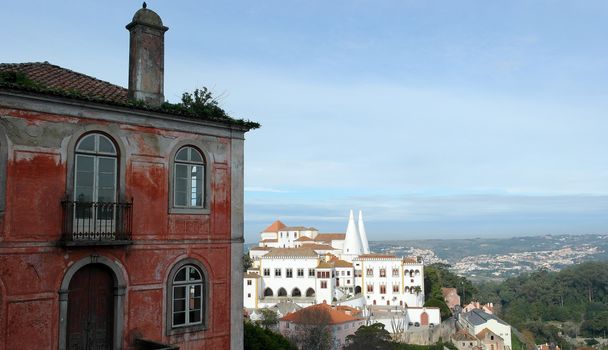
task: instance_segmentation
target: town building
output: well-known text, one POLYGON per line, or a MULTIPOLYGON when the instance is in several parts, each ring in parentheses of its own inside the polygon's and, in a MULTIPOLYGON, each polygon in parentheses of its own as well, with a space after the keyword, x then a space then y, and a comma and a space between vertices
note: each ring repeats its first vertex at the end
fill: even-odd
POLYGON ((494 304, 490 302, 491 303, 482 304, 478 301, 473 301, 463 307, 463 312, 469 312, 475 309, 479 309, 489 314, 494 314, 494 304))
POLYGON ((257 125, 225 117, 209 118, 165 108, 163 91, 165 27, 160 17, 143 5, 127 26, 130 36, 128 89, 48 63, 0 64, 0 333, 0 349, 127 349, 139 344, 161 343, 188 349, 243 349, 242 271, 241 265, 243 234, 243 155, 244 133, 257 125))
POLYGON ((439 310, 435 308, 426 308, 428 312, 416 311, 424 305, 424 262, 417 258, 402 258, 388 254, 377 254, 369 252, 369 244, 361 211, 356 222, 352 210, 349 216, 346 233, 321 233, 315 228, 303 226, 290 227, 278 220, 261 232, 259 245, 250 249, 249 254, 253 261, 253 265, 244 277, 244 306, 249 309, 267 308, 283 301, 292 301, 304 307, 324 303, 339 305, 346 305, 363 309, 367 306, 374 306, 401 310, 399 317, 405 321, 425 325, 440 323, 439 310), (410 313, 406 312, 406 308, 411 308, 410 313))
POLYGON ((290 313, 279 320, 279 332, 289 339, 295 340, 299 347, 303 349, 302 344, 310 333, 310 328, 317 327, 328 332, 330 336, 331 349, 334 350, 342 349, 348 335, 354 334, 359 327, 365 324, 364 319, 357 316, 357 311, 353 311, 351 308, 337 307, 333 307, 326 303, 321 303, 290 313))
POLYGON ((466 330, 469 334, 474 335, 484 344, 488 345, 488 350, 503 350, 496 348, 500 345, 509 350, 511 349, 511 326, 491 313, 489 314, 479 309, 474 309, 468 312, 464 312, 459 315, 458 321, 460 328, 466 330), (491 349, 491 345, 494 345, 494 349, 491 349))
POLYGON ((460 350, 482 350, 481 343, 479 339, 476 336, 469 334, 466 330, 462 329, 451 335, 450 339, 453 344, 460 350))

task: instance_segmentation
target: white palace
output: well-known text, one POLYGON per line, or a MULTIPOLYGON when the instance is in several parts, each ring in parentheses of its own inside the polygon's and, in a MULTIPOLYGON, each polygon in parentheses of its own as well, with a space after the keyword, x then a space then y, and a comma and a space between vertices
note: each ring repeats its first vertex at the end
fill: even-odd
POLYGON ((371 253, 361 212, 360 210, 357 224, 351 209, 345 233, 320 233, 317 229, 310 227, 290 227, 277 220, 262 232, 259 246, 251 248, 249 253, 254 265, 246 273, 244 279, 244 307, 249 309, 268 308, 282 302, 292 302, 302 307, 326 302, 335 305, 345 305, 363 309, 374 305, 392 309, 407 310, 413 315, 428 314, 414 318, 423 324, 439 323, 439 309, 423 308, 424 300, 424 265, 422 260, 417 258, 401 258, 394 255, 371 253))

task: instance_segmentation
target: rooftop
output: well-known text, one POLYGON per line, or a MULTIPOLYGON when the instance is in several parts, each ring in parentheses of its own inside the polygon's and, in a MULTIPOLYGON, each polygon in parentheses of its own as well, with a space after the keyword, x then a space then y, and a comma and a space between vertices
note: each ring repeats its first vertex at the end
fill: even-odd
POLYGON ((272 224, 262 231, 263 232, 277 232, 281 229, 287 226, 279 220, 274 221, 272 224))
POLYGON ((315 258, 319 255, 313 250, 307 247, 302 247, 300 248, 274 248, 270 250, 271 251, 260 258, 286 257, 307 257, 315 258))
POLYGON ((484 324, 490 320, 494 320, 504 325, 508 325, 508 324, 494 315, 485 312, 479 309, 474 309, 469 312, 462 313, 460 317, 463 318, 471 324, 476 326, 484 324))
POLYGON ((343 233, 319 233, 315 238, 316 241, 325 241, 340 240, 344 240, 345 238, 345 234, 343 233))
POLYGON ((344 312, 336 310, 331 306, 325 303, 313 305, 289 314, 281 319, 283 321, 288 321, 301 324, 318 324, 321 322, 332 325, 361 320, 360 318, 349 315, 344 312))
POLYGON ((136 110, 153 112, 182 117, 238 126, 247 130, 259 127, 258 123, 229 117, 221 108, 215 106, 208 108, 208 113, 200 114, 189 109, 180 104, 164 103, 158 107, 148 105, 143 102, 129 99, 127 95, 128 90, 120 86, 46 62, 30 62, 28 63, 0 63, 0 90, 18 92, 27 94, 57 97, 127 108, 136 110))

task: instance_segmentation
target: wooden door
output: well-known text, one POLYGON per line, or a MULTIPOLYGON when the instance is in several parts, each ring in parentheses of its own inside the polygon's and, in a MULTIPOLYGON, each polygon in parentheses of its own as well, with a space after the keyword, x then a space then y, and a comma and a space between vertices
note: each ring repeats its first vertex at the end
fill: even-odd
POLYGON ((113 331, 113 318, 114 301, 113 295, 114 281, 111 273, 104 265, 92 264, 84 267, 77 271, 70 282, 68 299, 67 348, 71 350, 101 350, 112 349, 113 331))
POLYGON ((421 315, 421 325, 425 326, 429 324, 429 317, 427 313, 425 312, 424 311, 421 315))

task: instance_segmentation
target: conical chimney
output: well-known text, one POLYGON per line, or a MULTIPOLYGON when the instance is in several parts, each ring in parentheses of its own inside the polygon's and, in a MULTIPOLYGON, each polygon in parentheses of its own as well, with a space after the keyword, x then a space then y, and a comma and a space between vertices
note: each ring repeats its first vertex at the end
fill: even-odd
POLYGON ((368 240, 367 238, 363 220, 362 211, 363 210, 359 210, 358 227, 360 238, 362 245, 363 252, 364 254, 368 254, 370 253, 368 240))
MULTIPOLYGON (((355 223, 353 211, 351 209, 350 212, 349 219, 346 231, 344 244, 342 254, 348 256, 354 256, 362 254, 363 250, 356 223, 355 223)), ((347 259, 350 257, 346 257, 347 259)))

